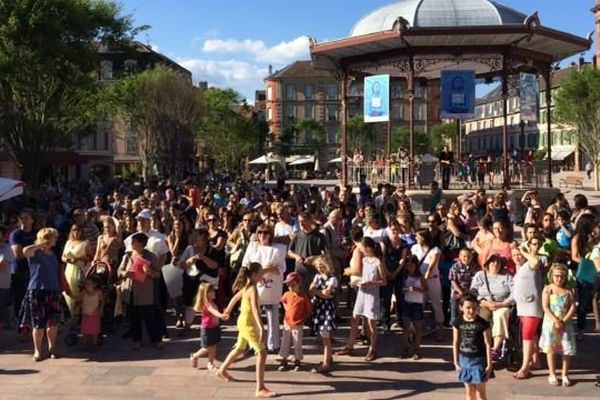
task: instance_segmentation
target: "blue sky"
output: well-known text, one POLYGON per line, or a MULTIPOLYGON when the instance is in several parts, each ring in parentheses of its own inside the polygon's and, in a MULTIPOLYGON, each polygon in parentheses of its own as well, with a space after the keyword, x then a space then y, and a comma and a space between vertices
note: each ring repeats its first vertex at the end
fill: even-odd
MULTIPOLYGON (((346 37, 355 22, 378 7, 392 3, 392 0, 219 0, 121 0, 125 14, 133 14, 137 24, 147 24, 153 27, 139 37, 140 41, 149 43, 159 51, 179 62, 193 72, 194 80, 206 80, 211 86, 233 87, 249 99, 253 98, 255 89, 264 88, 263 79, 267 74, 269 64, 278 69, 298 59, 308 59, 308 35, 320 41, 346 37)), ((594 27, 594 18, 590 11, 595 0, 499 0, 501 4, 514 8, 527 14, 538 11, 543 25, 585 37, 594 27)))

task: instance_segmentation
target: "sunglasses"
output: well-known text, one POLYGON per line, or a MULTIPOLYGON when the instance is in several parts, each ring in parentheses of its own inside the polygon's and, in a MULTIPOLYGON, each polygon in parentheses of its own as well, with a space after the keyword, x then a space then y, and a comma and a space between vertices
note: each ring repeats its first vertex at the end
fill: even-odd
POLYGON ((257 234, 270 234, 270 232, 268 231, 257 231, 257 234))

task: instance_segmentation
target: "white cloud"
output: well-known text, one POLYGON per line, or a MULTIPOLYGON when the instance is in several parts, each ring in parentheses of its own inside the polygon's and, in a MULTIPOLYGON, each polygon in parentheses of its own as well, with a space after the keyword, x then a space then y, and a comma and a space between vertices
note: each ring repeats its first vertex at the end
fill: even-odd
POLYGON ((253 98, 254 90, 264 88, 263 80, 268 74, 268 68, 243 61, 237 60, 218 60, 196 59, 179 59, 177 62, 192 72, 194 82, 207 81, 210 86, 233 88, 241 93, 249 99, 253 98))
POLYGON ((202 51, 206 53, 212 53, 245 54, 249 55, 259 62, 277 64, 286 64, 296 60, 309 58, 309 38, 306 36, 301 36, 289 41, 284 41, 276 45, 269 47, 264 41, 249 39, 240 40, 234 39, 206 39, 202 47, 202 51))

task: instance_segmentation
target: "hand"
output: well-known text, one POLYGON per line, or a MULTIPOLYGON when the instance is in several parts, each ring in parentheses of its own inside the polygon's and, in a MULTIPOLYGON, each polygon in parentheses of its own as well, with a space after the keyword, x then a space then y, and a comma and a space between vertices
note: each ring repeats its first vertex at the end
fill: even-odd
POLYGON ((230 316, 229 312, 225 312, 224 314, 223 312, 222 320, 227 321, 229 320, 230 316))
POLYGON ((493 371, 493 367, 494 366, 490 365, 486 367, 485 372, 487 380, 489 380, 492 372, 493 371))
POLYGON ((557 319, 554 323, 554 327, 558 330, 560 331, 564 329, 565 324, 563 320, 557 319))
POLYGON ((300 264, 304 264, 304 262, 305 262, 303 258, 299 256, 295 256, 297 257, 295 259, 296 263, 300 264))
POLYGON ((454 363, 455 369, 456 371, 460 373, 461 369, 461 367, 459 363, 457 362, 454 363))
POLYGON ((345 268, 343 273, 345 277, 346 276, 351 276, 352 274, 352 269, 350 267, 346 267, 348 268, 345 268))

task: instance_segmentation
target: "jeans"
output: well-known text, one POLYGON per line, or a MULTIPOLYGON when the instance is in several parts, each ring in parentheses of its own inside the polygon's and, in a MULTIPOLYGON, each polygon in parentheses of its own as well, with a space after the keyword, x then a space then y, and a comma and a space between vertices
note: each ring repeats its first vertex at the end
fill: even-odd
POLYGON ((428 289, 427 293, 433 309, 435 320, 439 325, 442 325, 444 321, 444 313, 442 307, 442 289, 440 281, 439 276, 428 279, 427 282, 428 289))
POLYGON ((130 309, 131 333, 134 342, 141 342, 143 337, 142 332, 142 323, 144 323, 151 343, 158 343, 161 339, 160 327, 158 322, 157 307, 153 305, 137 306, 133 305, 130 309))
POLYGON ((442 167, 442 188, 446 191, 449 187, 451 175, 451 168, 449 167, 442 167))
POLYGON ((443 286, 442 284, 442 304, 444 316, 444 323, 445 325, 449 324, 452 318, 451 315, 451 302, 450 304, 452 290, 451 286, 443 286))
POLYGON ((586 321, 587 315, 592 306, 593 292, 593 284, 577 279, 577 290, 579 303, 577 309, 577 328, 580 330, 584 330, 586 326, 586 321))
POLYGON ((401 323, 402 319, 402 307, 403 299, 402 280, 399 274, 395 279, 387 282, 387 285, 380 288, 381 314, 381 322, 389 326, 391 323, 391 316, 390 314, 392 294, 394 294, 396 298, 396 322, 401 323))
POLYGON ((267 348, 270 350, 274 350, 279 349, 280 345, 280 335, 279 312, 279 303, 274 305, 264 305, 263 307, 265 311, 267 319, 268 328, 267 333, 267 348))
POLYGON ((459 315, 459 299, 454 299, 456 298, 452 297, 450 299, 450 325, 453 326, 456 320, 459 315))

